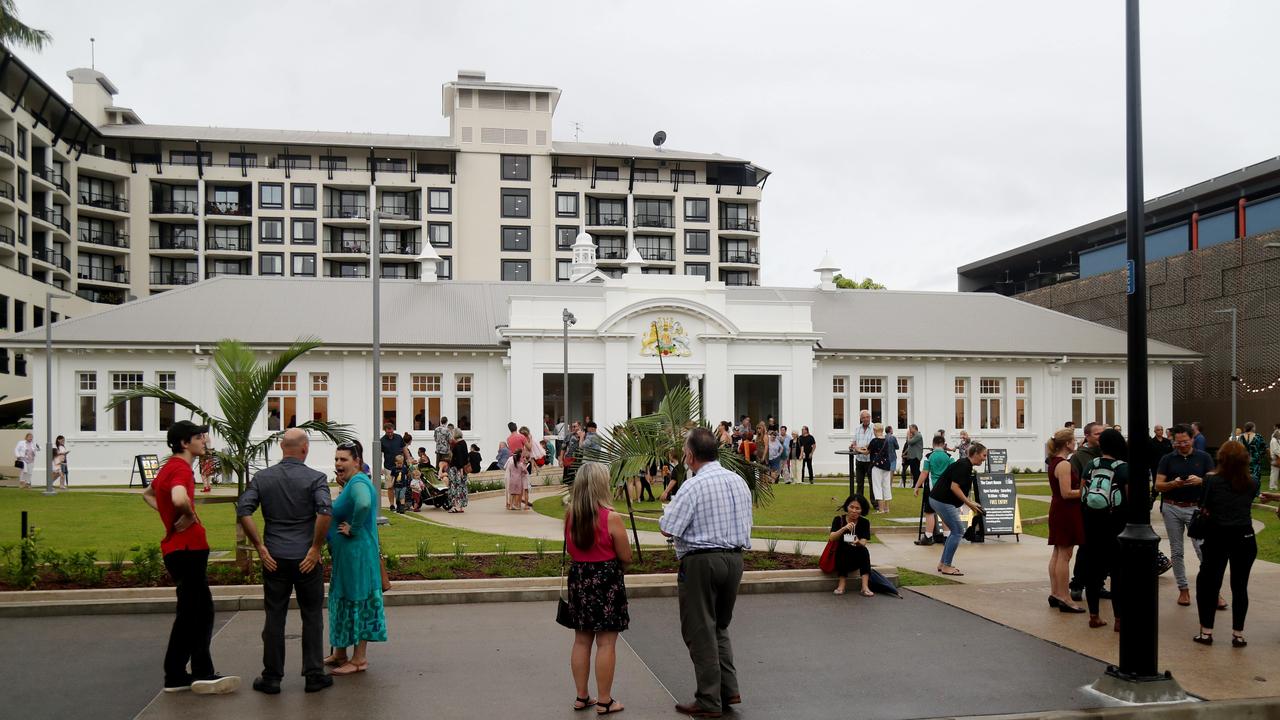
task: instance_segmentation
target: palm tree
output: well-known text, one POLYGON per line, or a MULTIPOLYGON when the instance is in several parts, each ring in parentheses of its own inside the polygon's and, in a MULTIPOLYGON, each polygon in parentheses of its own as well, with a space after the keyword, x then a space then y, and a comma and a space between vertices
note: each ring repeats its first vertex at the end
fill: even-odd
POLYGON ((45 44, 51 40, 52 36, 47 31, 31 28, 20 21, 17 16, 16 4, 14 0, 0 0, 0 44, 8 46, 19 46, 38 51, 42 50, 45 44))
MULTIPOLYGON (((243 492, 249 471, 257 460, 266 461, 268 450, 284 431, 276 431, 257 441, 252 438, 253 429, 264 409, 268 393, 288 366, 297 358, 321 344, 317 338, 300 338, 273 358, 261 362, 249 347, 237 340, 221 340, 213 353, 215 391, 221 416, 215 415, 175 392, 155 385, 145 385, 113 396, 105 409, 110 410, 136 398, 155 398, 185 408, 221 438, 225 448, 213 451, 220 467, 235 473, 237 480, 237 498, 243 492)), ((337 444, 356 438, 350 426, 326 420, 310 420, 296 425, 302 430, 318 433, 337 444)), ((247 563, 248 555, 239 547, 243 538, 237 522, 237 559, 247 563)))

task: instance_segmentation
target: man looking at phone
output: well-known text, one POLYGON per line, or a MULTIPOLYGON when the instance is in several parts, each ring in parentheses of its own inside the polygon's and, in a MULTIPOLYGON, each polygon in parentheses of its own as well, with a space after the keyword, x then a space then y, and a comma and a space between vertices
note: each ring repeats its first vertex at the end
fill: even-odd
MULTIPOLYGON (((1170 544, 1174 575, 1179 591, 1177 603, 1184 606, 1190 605, 1189 585, 1184 565, 1184 534, 1202 497, 1204 477, 1214 468, 1214 461, 1208 453, 1194 448, 1194 431, 1188 426, 1180 424, 1171 428, 1174 452, 1162 457, 1158 466, 1155 484, 1156 490, 1161 493, 1161 510, 1170 544)), ((1201 555, 1200 541, 1192 539, 1191 543, 1198 559, 1201 555)))

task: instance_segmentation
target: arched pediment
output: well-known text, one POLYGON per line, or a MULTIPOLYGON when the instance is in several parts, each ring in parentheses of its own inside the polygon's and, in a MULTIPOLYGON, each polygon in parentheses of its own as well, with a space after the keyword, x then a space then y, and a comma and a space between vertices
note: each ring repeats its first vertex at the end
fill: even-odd
POLYGON ((627 320, 638 315, 660 311, 684 313, 700 317, 710 325, 709 329, 718 328, 721 334, 736 335, 740 332, 736 325, 726 315, 701 303, 693 302, 686 298, 666 297, 648 299, 631 304, 613 313, 601 323, 598 332, 603 333, 611 332, 627 320))

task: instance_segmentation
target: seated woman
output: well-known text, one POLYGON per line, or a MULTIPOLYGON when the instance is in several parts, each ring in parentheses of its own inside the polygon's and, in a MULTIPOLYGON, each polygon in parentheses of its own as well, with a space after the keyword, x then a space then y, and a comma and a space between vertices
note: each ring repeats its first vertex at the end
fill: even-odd
POLYGON ((847 497, 841 509, 842 513, 833 518, 829 539, 838 541, 836 548, 836 573, 839 579, 834 594, 841 595, 845 593, 847 578, 851 570, 858 570, 861 578, 861 595, 868 597, 874 596, 869 587, 871 567, 867 545, 871 536, 870 522, 865 516, 869 509, 869 502, 858 494, 847 497))

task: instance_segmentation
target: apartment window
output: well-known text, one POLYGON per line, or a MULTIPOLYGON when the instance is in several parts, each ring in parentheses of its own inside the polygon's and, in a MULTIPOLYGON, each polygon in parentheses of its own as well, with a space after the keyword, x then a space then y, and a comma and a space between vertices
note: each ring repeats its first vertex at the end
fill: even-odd
MULTIPOLYGON (((176 414, 176 404, 170 400, 160 400, 158 410, 158 430, 167 431, 174 422, 176 414)), ((176 372, 157 372, 157 386, 162 389, 170 391, 176 391, 176 372)))
POLYGON ((1115 425, 1117 421, 1118 385, 1118 380, 1114 379, 1097 378, 1094 382, 1094 393, 1095 413, 1094 420, 1108 427, 1115 425))
POLYGON ((17 126, 16 143, 16 153, 19 158, 27 159, 27 146, 28 132, 23 126, 17 126))
POLYGON ((557 217, 578 217, 579 213, 579 197, 578 193, 556 193, 556 213, 557 217))
POLYGON ((560 179, 581 179, 581 169, 577 167, 561 166, 555 166, 553 169, 553 177, 560 179))
POLYGON ((10 364, 9 351, 6 349, 0 348, 0 374, 10 374, 10 364))
POLYGON ((469 374, 458 374, 455 381, 457 426, 458 430, 467 431, 472 430, 472 398, 473 376, 469 374))
POLYGON ((1015 429, 1019 430, 1023 430, 1027 429, 1027 417, 1029 406, 1029 395, 1031 378, 1015 378, 1015 429))
POLYGON ((26 328, 26 303, 23 301, 15 300, 13 304, 14 310, 14 333, 23 332, 26 328))
POLYGON ((428 223, 428 235, 430 244, 434 247, 451 247, 452 243, 451 236, 451 224, 447 223, 428 223))
POLYGON ((310 399, 311 405, 311 416, 314 421, 324 422, 329 419, 328 409, 329 391, 329 373, 313 373, 310 375, 311 385, 310 399))
POLYGON ((280 209, 284 208, 283 197, 283 185, 274 183, 261 183, 259 186, 259 208, 280 209))
POLYGON ((9 324, 9 297, 4 295, 0 295, 0 329, 7 329, 9 324))
POLYGON ((530 218, 530 191, 525 189, 502 188, 501 196, 502 217, 530 218))
POLYGON ((1085 378, 1071 378, 1071 414, 1073 425, 1077 428, 1082 428, 1084 424, 1085 394, 1085 378))
POLYGON ((279 276, 284 274, 284 257, 283 253, 259 253, 259 275, 268 275, 279 276))
POLYGON ((502 171, 502 180, 519 180, 526 181, 530 179, 530 157, 525 155, 503 155, 501 159, 502 171))
POLYGON ((212 165, 212 153, 208 151, 198 153, 190 150, 171 150, 169 165, 178 165, 195 166, 199 163, 205 166, 212 165))
POLYGON ((611 180, 615 181, 619 179, 619 171, 617 167, 604 167, 598 166, 595 170, 595 178, 598 180, 611 180))
POLYGON ((658 182, 659 178, 659 171, 655 168, 632 168, 632 179, 637 182, 658 182))
POLYGON ((81 432, 97 432, 97 372, 77 372, 77 394, 79 421, 79 428, 81 432))
POLYGON ((17 214, 17 237, 19 245, 27 245, 27 237, 28 217, 26 213, 19 211, 17 214))
POLYGON ((882 423, 885 404, 885 378, 877 377, 860 377, 859 382, 859 410, 871 412, 871 423, 882 423))
POLYGON ((669 236, 651 235, 635 235, 634 244, 641 257, 646 260, 669 261, 675 261, 675 256, 673 245, 673 238, 669 236))
POLYGON ((284 154, 280 154, 277 159, 278 165, 284 167, 295 169, 311 169, 312 165, 312 159, 310 155, 284 154))
POLYGON ((671 173, 673 182, 680 184, 696 183, 696 172, 692 170, 672 170, 671 173))
POLYGON ((503 260, 501 263, 501 279, 505 281, 526 281, 530 280, 530 261, 526 260, 503 260))
POLYGON ((958 377, 954 379, 954 407, 953 428, 958 430, 966 428, 967 410, 967 403, 969 391, 969 378, 965 377, 958 377))
POLYGON ((294 276, 316 276, 316 258, 314 254, 308 253, 305 254, 295 253, 291 255, 291 274, 294 276))
POLYGON ((399 158, 375 158, 373 163, 375 172, 398 173, 403 173, 408 172, 408 163, 407 159, 399 158))
POLYGON ((571 279, 572 271, 572 261, 567 259, 558 259, 556 262, 556 282, 567 281, 571 279))
POLYGON ((847 376, 834 376, 832 380, 832 430, 843 430, 847 428, 848 380, 847 376))
POLYGON ((692 254, 709 254, 709 231, 701 230, 687 230, 685 233, 685 252, 692 254))
POLYGON ((425 373, 411 375, 412 405, 413 415, 412 430, 417 431, 434 430, 439 423, 442 412, 442 378, 441 374, 425 373))
POLYGON ((297 398, 297 373, 289 372, 280 375, 269 392, 267 399, 267 431, 276 432, 297 426, 296 406, 297 398))
POLYGON ((704 198, 686 198, 684 202, 685 212, 685 221, 705 222, 709 221, 709 200, 704 198))
POLYGON ((381 390, 382 424, 390 423, 396 427, 397 409, 397 400, 396 396, 398 383, 398 376, 393 373, 383 373, 380 379, 381 390))
POLYGON ((684 270, 684 274, 688 276, 697 276, 701 277, 705 280, 710 280, 710 267, 709 263, 685 263, 684 270))
POLYGON ((672 204, 671 200, 637 199, 633 201, 635 213, 635 222, 638 227, 658 227, 669 228, 674 226, 672 204))
POLYGON ((980 378, 979 387, 979 428, 985 430, 996 430, 1002 428, 1001 415, 1001 408, 1003 393, 1003 378, 980 378))
POLYGON ((291 222, 291 236, 293 244, 307 244, 314 245, 316 242, 316 221, 313 219, 293 219, 291 222))
POLYGON ((451 213, 451 189, 430 188, 428 192, 428 213, 451 213))
POLYGON ((291 184, 291 191, 292 196, 291 203, 292 209, 314 210, 316 207, 316 186, 313 184, 291 184))
POLYGON ((254 153, 245 153, 233 152, 229 154, 229 166, 245 168, 251 167, 257 167, 258 163, 258 156, 254 153))
POLYGON ((259 239, 260 243, 278 244, 283 242, 283 219, 279 218, 262 218, 259 222, 259 239))
POLYGON ((578 226, 556 226, 556 250, 569 250, 576 241, 576 237, 579 231, 578 226))
POLYGON ((32 305, 32 311, 33 323, 32 321, 33 328, 41 328, 44 324, 44 308, 37 305, 32 305))
POLYGON ((344 156, 337 156, 321 155, 318 159, 320 168, 332 170, 348 170, 348 159, 344 156))
POLYGON ((897 409, 896 428, 904 430, 910 426, 913 411, 913 377, 897 377, 897 395, 896 399, 897 409))
POLYGON ((674 269, 669 267, 646 267, 642 269, 642 274, 653 275, 674 275, 674 269))
POLYGON ((501 229, 501 249, 504 251, 530 251, 530 228, 526 227, 512 227, 508 226, 501 229))
POLYGON ((19 168, 17 174, 18 183, 17 188, 17 199, 20 201, 27 201, 28 174, 26 170, 19 168))
POLYGON ((24 255, 18 255, 18 273, 24 275, 28 275, 29 265, 29 258, 24 255))
MULTIPOLYGON (((142 398, 134 398, 115 407, 113 413, 113 430, 119 432, 141 432, 143 412, 142 407, 142 398)), ((143 372, 115 372, 111 373, 113 395, 136 389, 143 385, 143 372)))
POLYGON ((452 258, 449 256, 441 256, 441 260, 439 261, 437 275, 438 279, 452 279, 452 258))

